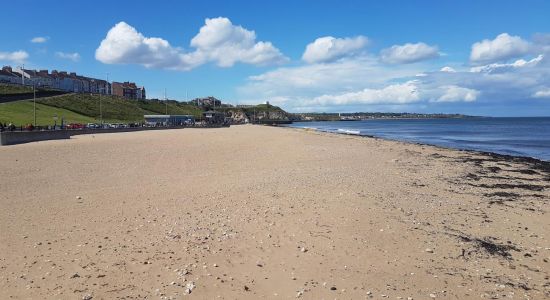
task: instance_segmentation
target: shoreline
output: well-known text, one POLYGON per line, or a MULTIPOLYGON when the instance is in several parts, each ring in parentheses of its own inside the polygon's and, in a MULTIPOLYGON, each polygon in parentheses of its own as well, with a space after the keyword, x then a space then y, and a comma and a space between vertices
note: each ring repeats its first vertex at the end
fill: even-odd
POLYGON ((206 299, 322 299, 435 298, 449 299, 520 298, 540 299, 550 297, 550 219, 550 186, 548 173, 533 168, 522 160, 507 160, 483 154, 362 136, 335 134, 297 128, 246 125, 212 130, 167 130, 95 135, 79 135, 70 140, 37 142, 0 148, 0 188, 0 229, 0 298, 76 298, 111 299, 115 298, 206 299))
POLYGON ((504 154, 495 152, 479 150, 475 150, 462 148, 456 148, 420 142, 402 140, 398 139, 386 138, 373 135, 356 133, 347 132, 344 130, 339 132, 323 130, 316 128, 302 127, 280 126, 276 126, 283 128, 288 128, 304 130, 313 130, 318 132, 331 134, 342 135, 346 135, 362 137, 403 143, 412 144, 423 146, 430 146, 443 149, 450 150, 488 155, 490 156, 499 157, 505 160, 522 160, 528 163, 533 164, 544 165, 541 167, 550 172, 550 160, 545 160, 540 158, 528 156, 516 155, 504 154))

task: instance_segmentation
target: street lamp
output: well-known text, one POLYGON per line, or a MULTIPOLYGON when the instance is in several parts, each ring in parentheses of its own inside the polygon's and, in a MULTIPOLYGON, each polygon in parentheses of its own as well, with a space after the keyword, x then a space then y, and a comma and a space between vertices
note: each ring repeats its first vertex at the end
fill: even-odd
POLYGON ((36 87, 34 83, 33 86, 33 125, 35 128, 37 124, 36 123, 36 87))
POLYGON ((101 91, 101 87, 99 90, 99 102, 100 118, 100 122, 102 128, 103 126, 103 121, 102 112, 102 108, 101 91))

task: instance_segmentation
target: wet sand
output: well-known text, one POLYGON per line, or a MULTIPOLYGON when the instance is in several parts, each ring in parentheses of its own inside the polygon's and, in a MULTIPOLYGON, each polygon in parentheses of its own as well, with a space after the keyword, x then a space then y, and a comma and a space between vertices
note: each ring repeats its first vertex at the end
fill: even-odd
POLYGON ((217 129, 191 129, 76 136, 66 141, 47 141, 0 148, 0 299, 293 299, 297 297, 307 299, 481 299, 550 299, 550 174, 547 163, 362 137, 321 133, 312 131, 249 125, 217 129))

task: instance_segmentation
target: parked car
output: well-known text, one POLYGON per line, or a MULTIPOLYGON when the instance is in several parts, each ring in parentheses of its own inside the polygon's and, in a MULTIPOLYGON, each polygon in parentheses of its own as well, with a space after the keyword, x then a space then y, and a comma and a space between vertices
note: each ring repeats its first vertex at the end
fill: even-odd
POLYGON ((84 124, 76 123, 71 123, 66 126, 67 129, 73 129, 71 130, 80 129, 84 129, 85 127, 85 125, 84 124))
POLYGON ((90 129, 97 129, 101 127, 99 124, 93 123, 88 123, 86 127, 90 129))

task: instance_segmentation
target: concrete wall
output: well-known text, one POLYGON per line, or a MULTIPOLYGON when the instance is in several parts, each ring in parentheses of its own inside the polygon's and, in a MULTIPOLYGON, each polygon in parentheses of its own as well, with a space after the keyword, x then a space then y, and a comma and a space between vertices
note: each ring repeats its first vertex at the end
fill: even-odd
POLYGON ((31 142, 49 140, 65 139, 69 139, 71 135, 69 131, 62 130, 64 131, 26 131, 20 132, 16 131, 12 132, 4 131, 6 132, 0 132, 0 145, 12 145, 31 142))
MULTIPOLYGON (((187 127, 155 127, 151 128, 143 127, 137 127, 133 128, 123 128, 101 129, 64 130, 50 131, 18 131, 10 132, 8 131, 0 132, 0 145, 10 145, 48 140, 67 139, 74 135, 91 134, 114 133, 129 132, 133 132, 149 130, 183 129, 187 127)), ((211 126, 197 127, 191 127, 194 128, 211 128, 230 127, 228 126, 223 126, 209 125, 211 126)))

